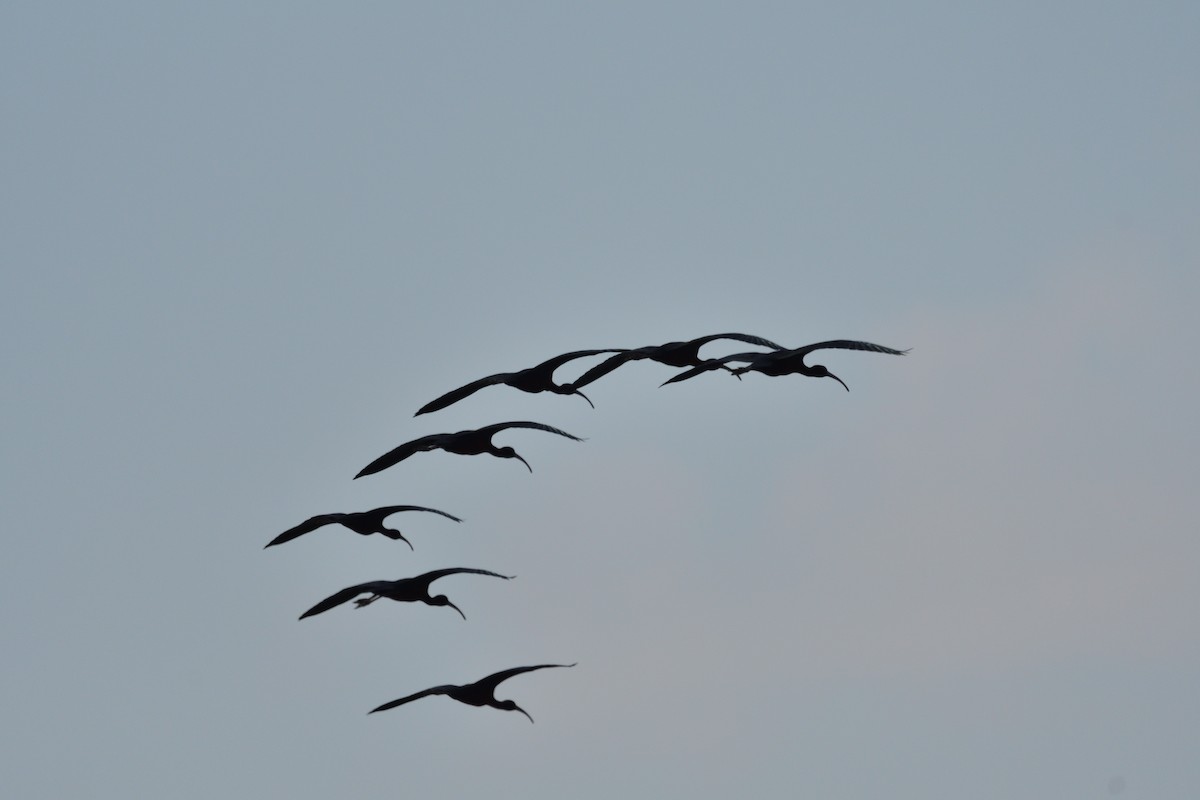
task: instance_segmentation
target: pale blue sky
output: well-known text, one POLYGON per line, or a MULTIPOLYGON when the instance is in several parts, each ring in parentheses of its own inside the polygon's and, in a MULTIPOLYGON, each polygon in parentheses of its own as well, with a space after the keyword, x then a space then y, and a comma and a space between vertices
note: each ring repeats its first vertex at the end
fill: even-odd
POLYGON ((6 795, 28 798, 429 796, 545 797, 1190 798, 1200 795, 1200 568, 1195 298, 1200 295, 1200 11, 1191 3, 808 5, 776 3, 438 4, 5 4, 0 10, 0 243, 4 429, 0 461, 9 539, 0 567, 0 770, 6 795), (415 420, 420 405, 461 383, 581 348, 639 346, 732 329, 795 345, 843 337, 914 349, 907 357, 828 351, 817 358, 846 381, 711 375, 659 389, 671 370, 642 361, 590 386, 594 402, 494 388, 415 420), (407 438, 527 418, 588 438, 583 444, 530 431, 503 435, 533 465, 426 453, 376 476, 350 481, 365 463, 407 438), (512 582, 450 577, 437 586, 466 611, 381 603, 296 621, 305 609, 342 586, 451 566, 517 574, 512 582), (430 505, 465 517, 461 526, 423 514, 396 519, 416 547, 327 529, 263 552, 263 543, 312 514, 400 503, 430 505), (434 684, 467 682, 512 665, 579 661, 579 667, 520 676, 500 687, 538 720, 434 698, 368 718, 375 705, 434 684))

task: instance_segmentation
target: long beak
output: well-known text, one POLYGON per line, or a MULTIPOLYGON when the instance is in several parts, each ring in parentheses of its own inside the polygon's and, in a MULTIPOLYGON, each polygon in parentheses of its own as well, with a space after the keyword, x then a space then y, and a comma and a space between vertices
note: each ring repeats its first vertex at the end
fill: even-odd
POLYGON ((528 470, 532 473, 532 469, 526 460, 519 455, 514 453, 514 458, 518 459, 526 466, 528 470))
POLYGON ((573 394, 577 394, 585 399, 594 410, 595 407, 591 400, 581 391, 579 390, 574 390, 573 394))
POLYGON ((848 386, 839 378, 831 373, 827 376, 836 380, 843 385, 847 392, 849 390, 848 386))
POLYGON ((461 610, 461 609, 451 602, 447 601, 447 605, 455 609, 460 615, 465 621, 466 619, 465 614, 461 610))
POLYGON ((532 724, 534 721, 532 718, 525 710, 514 704, 515 709, 526 716, 532 724))

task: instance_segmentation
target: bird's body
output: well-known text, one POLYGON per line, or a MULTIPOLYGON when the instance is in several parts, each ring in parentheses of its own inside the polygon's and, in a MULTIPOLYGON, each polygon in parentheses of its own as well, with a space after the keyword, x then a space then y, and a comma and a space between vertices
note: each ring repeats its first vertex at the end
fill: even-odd
POLYGON ((434 513, 458 522, 463 520, 446 512, 431 508, 412 505, 399 505, 382 507, 362 512, 325 514, 314 516, 302 523, 280 534, 268 543, 265 547, 281 544, 329 524, 339 524, 361 535, 367 535, 378 533, 394 540, 403 540, 412 547, 411 543, 397 530, 385 527, 384 519, 391 514, 404 511, 421 511, 434 513))
POLYGON ((848 390, 848 386, 823 365, 807 365, 803 359, 810 353, 822 349, 844 349, 877 352, 895 355, 905 355, 909 350, 899 350, 867 342, 851 340, 833 340, 813 344, 791 350, 782 350, 765 353, 740 353, 706 361, 667 380, 662 385, 684 381, 708 371, 719 368, 727 369, 734 375, 739 377, 746 372, 755 371, 771 376, 799 374, 811 377, 827 377, 835 379, 848 390), (745 362, 746 366, 730 370, 727 364, 734 361, 745 362))
POLYGON ((516 675, 545 668, 558 667, 572 667, 576 664, 543 664, 539 665, 511 668, 491 675, 470 684, 436 686, 384 704, 372 709, 369 714, 390 709, 424 697, 436 695, 445 695, 465 704, 478 707, 487 706, 503 710, 514 710, 524 714, 533 722, 532 717, 512 700, 497 701, 494 693, 498 684, 516 675))
POLYGON ((465 614, 444 595, 431 596, 429 592, 430 584, 440 578, 456 574, 483 574, 508 580, 513 577, 481 569, 467 568, 449 568, 429 572, 414 577, 390 581, 385 580, 368 582, 345 588, 320 602, 301 615, 300 619, 319 614, 350 601, 362 594, 370 594, 368 598, 355 600, 356 606, 361 608, 383 597, 400 602, 421 602, 433 606, 448 606, 454 608, 465 620, 465 614))
POLYGON ((686 341, 669 342, 661 345, 644 347, 627 350, 611 357, 585 372, 580 378, 565 387, 571 389, 578 389, 591 383, 625 363, 636 360, 649 359, 668 366, 679 367, 697 366, 705 362, 699 356, 699 351, 702 346, 714 340, 727 339, 782 350, 781 346, 760 337, 737 333, 723 333, 701 337, 686 341))
POLYGON ((515 421, 496 424, 477 429, 428 435, 400 445, 364 467, 354 478, 376 473, 394 465, 418 452, 440 449, 452 453, 464 455, 476 455, 486 453, 502 458, 517 458, 532 472, 530 465, 510 447, 496 447, 491 441, 492 435, 510 428, 530 428, 554 433, 576 441, 584 441, 580 438, 546 424, 527 421, 515 421))
POLYGON ((580 391, 568 385, 560 385, 553 382, 553 374, 555 370, 571 360, 606 353, 620 352, 620 348, 601 349, 574 351, 560 355, 532 367, 515 372, 499 373, 474 381, 449 392, 423 406, 414 416, 437 411, 455 403, 488 386, 500 384, 504 384, 528 393, 552 392, 558 394, 576 394, 582 397, 591 405, 590 399, 580 391))

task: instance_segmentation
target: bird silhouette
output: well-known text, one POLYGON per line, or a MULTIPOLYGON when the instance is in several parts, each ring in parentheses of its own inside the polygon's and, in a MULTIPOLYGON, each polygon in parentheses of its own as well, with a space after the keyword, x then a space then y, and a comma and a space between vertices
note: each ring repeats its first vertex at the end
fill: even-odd
POLYGON ((609 348, 570 352, 557 356, 532 367, 515 372, 499 373, 474 381, 449 392, 428 403, 416 412, 415 416, 439 410, 453 404, 490 385, 505 384, 528 393, 550 392, 558 394, 574 394, 582 396, 594 409, 594 405, 584 393, 570 386, 555 384, 553 380, 553 373, 558 368, 571 360, 606 353, 621 352, 621 349, 609 348))
POLYGON ((705 362, 699 357, 699 349, 705 344, 718 339, 728 339, 780 350, 784 349, 779 345, 760 337, 737 333, 723 333, 701 337, 687 341, 679 341, 627 350, 611 357, 588 370, 575 381, 563 387, 576 390, 591 383, 625 363, 636 360, 649 359, 669 366, 680 367, 697 366, 705 362))
POLYGON ((370 594, 368 598, 355 600, 356 607, 364 607, 383 597, 400 602, 421 602, 433 606, 448 606, 455 609, 466 620, 465 614, 444 595, 431 596, 429 592, 430 585, 433 581, 446 576, 465 573, 487 575, 509 580, 516 576, 507 576, 486 570, 470 568, 448 568, 429 572, 413 577, 391 581, 384 580, 367 582, 346 588, 321 601, 302 614, 299 619, 319 614, 345 603, 364 593, 370 594))
POLYGON ((686 380, 708 371, 719 368, 729 369, 732 374, 739 377, 749 371, 756 371, 772 376, 799 374, 811 377, 828 377, 838 381, 849 392, 848 385, 822 365, 808 365, 803 360, 809 353, 822 349, 844 349, 877 352, 895 355, 904 355, 910 350, 899 350, 867 342, 851 340, 831 340, 794 349, 763 353, 739 353, 704 362, 665 381, 661 386, 686 380), (747 362, 746 366, 730 370, 726 365, 733 361, 747 362))
POLYGON ((510 428, 530 428, 554 433, 576 441, 583 441, 583 439, 551 426, 540 423, 527 421, 514 421, 491 425, 478 429, 428 435, 400 445, 376 459, 361 470, 355 478, 376 473, 388 468, 418 452, 440 449, 456 454, 475 455, 486 453, 502 458, 517 458, 532 472, 531 466, 511 447, 496 447, 491 441, 492 435, 510 428))
POLYGON ((427 696, 438 695, 446 695, 457 701, 477 707, 488 706, 502 710, 519 711, 533 722, 532 717, 512 700, 496 700, 494 693, 498 684, 516 675, 535 670, 554 667, 572 667, 576 664, 563 665, 559 664, 544 664, 532 666, 518 667, 498 672, 473 683, 464 685, 446 685, 433 687, 389 702, 372 709, 368 714, 390 709, 427 696))
POLYGON ((413 505, 397 505, 377 508, 369 511, 349 513, 333 513, 314 516, 302 523, 281 533, 267 544, 264 548, 284 543, 329 524, 339 524, 361 535, 367 535, 378 533, 394 540, 403 540, 413 549, 411 543, 397 530, 385 527, 384 519, 391 514, 404 511, 421 511, 435 513, 460 523, 460 518, 446 512, 431 508, 413 505))

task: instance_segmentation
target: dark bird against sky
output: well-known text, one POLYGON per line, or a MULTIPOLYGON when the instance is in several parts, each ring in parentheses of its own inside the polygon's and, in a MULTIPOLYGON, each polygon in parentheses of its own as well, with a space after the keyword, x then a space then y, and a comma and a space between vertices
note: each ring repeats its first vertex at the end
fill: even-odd
POLYGON ((507 576, 487 570, 468 568, 447 568, 429 572, 413 577, 391 581, 384 580, 367 582, 346 588, 318 603, 301 615, 299 619, 319 614, 345 603, 363 594, 370 594, 367 598, 354 600, 356 607, 364 607, 383 597, 400 602, 421 602, 433 606, 448 606, 455 609, 465 620, 465 614, 444 595, 431 596, 429 592, 430 584, 440 578, 457 574, 482 574, 509 580, 516 576, 507 576))
POLYGON ((369 511, 349 513, 333 513, 314 516, 302 523, 280 534, 267 544, 263 548, 284 543, 329 524, 339 524, 361 535, 368 535, 378 533, 394 540, 403 540, 412 548, 412 544, 397 530, 385 527, 383 523, 385 518, 394 513, 405 511, 421 511, 435 513, 460 523, 460 518, 440 510, 414 505, 397 505, 377 508, 369 511))
POLYGON ((592 406, 590 399, 577 389, 567 385, 554 384, 553 374, 556 369, 572 360, 604 353, 622 352, 620 349, 610 348, 569 352, 550 359, 532 367, 515 372, 499 373, 474 381, 447 393, 423 406, 414 416, 439 410, 453 404, 490 385, 505 384, 528 393, 550 392, 558 394, 576 394, 582 397, 592 406))
POLYGON ((486 453, 502 458, 516 458, 526 465, 531 473, 533 468, 511 447, 496 447, 490 440, 495 433, 511 428, 526 428, 547 431, 577 441, 583 441, 583 439, 551 426, 540 423, 527 421, 514 421, 491 425, 478 429, 428 435, 402 444, 381 456, 362 469, 355 478, 376 473, 392 466, 418 452, 441 449, 451 453, 466 455, 476 455, 486 453))
POLYGON ((519 711, 533 722, 532 717, 512 700, 496 700, 494 693, 498 684, 516 675, 539 669, 557 667, 572 667, 576 664, 563 665, 559 664, 545 664, 532 666, 518 667, 495 673, 474 683, 463 685, 446 685, 433 687, 389 702, 372 709, 369 714, 390 709, 424 697, 435 695, 446 695, 457 701, 477 707, 488 706, 502 710, 519 711))
POLYGON ((563 388, 576 390, 591 383, 625 363, 636 360, 649 359, 669 366, 680 367, 696 366, 704 363, 699 356, 699 350, 703 345, 715 340, 724 339, 734 340, 778 350, 784 349, 779 345, 760 337, 737 333, 723 333, 701 337, 687 341, 670 342, 660 345, 643 347, 620 352, 588 370, 578 379, 563 388))
POLYGON ((831 340, 794 349, 763 353, 738 353, 703 362, 691 369, 678 374, 664 382, 661 386, 686 380, 708 371, 719 368, 729 369, 732 374, 739 377, 749 371, 756 371, 772 376, 799 374, 811 377, 828 377, 838 381, 849 392, 847 385, 823 365, 808 365, 803 361, 806 355, 820 349, 844 349, 877 352, 895 355, 905 355, 909 350, 899 350, 867 342, 851 340, 831 340), (747 362, 746 366, 730 370, 726 365, 734 361, 747 362))

